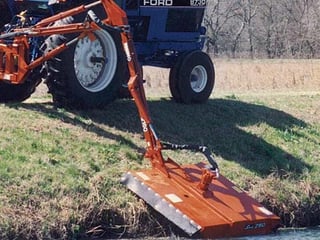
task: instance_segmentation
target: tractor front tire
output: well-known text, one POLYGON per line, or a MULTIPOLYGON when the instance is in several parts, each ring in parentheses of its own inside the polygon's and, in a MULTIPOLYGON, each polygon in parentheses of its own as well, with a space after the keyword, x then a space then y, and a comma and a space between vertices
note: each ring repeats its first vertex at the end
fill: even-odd
POLYGON ((183 55, 177 60, 176 64, 170 71, 169 82, 170 90, 174 100, 183 103, 187 104, 196 103, 202 103, 208 100, 212 92, 214 86, 215 80, 215 72, 213 64, 209 56, 205 53, 201 51, 194 51, 183 55))
MULTIPOLYGON (((123 79, 127 77, 124 69, 128 67, 125 56, 122 50, 121 38, 119 33, 102 30, 98 30, 94 32, 94 38, 87 36, 78 40, 75 44, 54 58, 47 62, 47 75, 46 82, 50 92, 53 97, 54 104, 58 107, 75 108, 79 109, 100 108, 113 101, 118 97, 119 92, 123 79)), ((46 40, 47 51, 53 49, 67 40, 62 36, 57 35, 46 40)))
POLYGON ((174 65, 170 70, 169 77, 169 88, 172 96, 175 101, 179 103, 182 102, 180 92, 178 88, 178 84, 181 64, 186 54, 186 52, 178 57, 174 65))
MULTIPOLYGON (((38 73, 39 69, 35 69, 34 71, 30 73, 26 80, 23 83, 19 84, 12 84, 2 79, 0 81, 0 103, 19 102, 21 102, 29 98, 34 91, 35 91, 36 87, 41 81, 41 77, 33 73, 38 73)), ((0 0, 0 10, 1 14, 0 25, 0 32, 4 25, 10 21, 11 17, 7 1, 2 1, 0 0)))

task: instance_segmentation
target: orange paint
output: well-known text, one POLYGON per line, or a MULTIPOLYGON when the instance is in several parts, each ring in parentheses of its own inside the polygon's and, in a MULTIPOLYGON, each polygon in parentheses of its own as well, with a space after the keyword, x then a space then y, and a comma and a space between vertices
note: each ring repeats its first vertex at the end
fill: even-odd
MULTIPOLYGON (((164 177, 163 174, 156 169, 148 169, 134 172, 130 172, 130 175, 143 185, 151 189, 151 192, 158 196, 159 201, 165 201, 177 211, 182 213, 188 221, 193 222, 195 227, 194 232, 188 233, 194 237, 212 238, 233 237, 268 234, 276 230, 279 226, 280 222, 279 218, 237 187, 223 176, 213 180, 208 186, 207 190, 202 190, 198 188, 198 184, 202 176, 202 169, 206 166, 202 163, 195 165, 186 165, 179 168, 171 164, 167 164, 170 177, 164 177), (190 178, 185 178, 186 173, 190 178)), ((153 206, 158 211, 175 223, 175 220, 170 219, 172 216, 166 216, 166 209, 161 210, 153 206)), ((135 192, 129 184, 128 188, 135 192)), ((149 197, 140 196, 144 199, 149 197)), ((159 203, 154 204, 159 206, 159 203)))

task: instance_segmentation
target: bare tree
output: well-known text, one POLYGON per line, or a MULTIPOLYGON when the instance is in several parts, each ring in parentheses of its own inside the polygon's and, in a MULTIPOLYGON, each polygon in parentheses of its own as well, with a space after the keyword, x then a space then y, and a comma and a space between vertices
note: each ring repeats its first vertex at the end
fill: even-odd
POLYGON ((253 34, 252 23, 253 19, 256 15, 257 9, 256 1, 254 0, 237 0, 237 4, 238 8, 236 9, 236 13, 235 17, 237 22, 233 25, 236 25, 237 27, 235 32, 234 35, 232 47, 232 54, 235 58, 237 49, 241 42, 246 42, 246 39, 242 41, 243 34, 246 29, 248 33, 248 35, 247 33, 249 43, 250 55, 252 58, 253 56, 254 47, 253 38, 253 34))
POLYGON ((319 40, 319 31, 315 31, 318 27, 319 21, 319 17, 318 13, 319 9, 319 1, 309 0, 286 0, 282 2, 283 7, 288 18, 290 31, 288 35, 289 41, 288 40, 290 52, 293 56, 302 57, 315 57, 317 45, 317 43, 319 40))
POLYGON ((254 56, 254 50, 255 46, 254 41, 254 27, 253 23, 254 19, 257 14, 258 6, 258 1, 256 0, 246 0, 248 1, 246 15, 246 20, 248 27, 249 46, 250 57, 253 58, 254 56))
POLYGON ((271 58, 281 55, 283 42, 283 38, 286 26, 286 21, 280 13, 279 5, 277 0, 266 0, 260 4, 260 13, 259 11, 260 22, 258 23, 259 29, 257 29, 257 39, 260 43, 260 46, 263 46, 266 52, 268 57, 271 58))
POLYGON ((225 28, 228 24, 231 19, 235 17, 236 1, 213 0, 209 2, 204 19, 204 23, 207 28, 207 34, 208 38, 207 43, 207 51, 209 51, 213 48, 215 54, 219 54, 219 39, 226 35, 225 28))

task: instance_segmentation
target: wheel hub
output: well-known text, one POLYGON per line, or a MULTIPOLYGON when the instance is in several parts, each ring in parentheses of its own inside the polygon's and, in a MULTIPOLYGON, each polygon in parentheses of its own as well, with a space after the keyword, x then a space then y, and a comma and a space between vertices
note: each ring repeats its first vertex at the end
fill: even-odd
POLYGON ((201 65, 198 65, 194 67, 190 75, 190 81, 191 87, 193 91, 199 93, 205 89, 208 79, 207 71, 206 71, 205 67, 201 65))
POLYGON ((78 80, 82 86, 87 87, 95 83, 103 67, 102 63, 90 61, 93 58, 103 58, 103 50, 101 45, 98 40, 92 41, 87 37, 80 40, 76 46, 74 58, 76 66, 77 66, 76 71, 76 75, 78 80))
POLYGON ((110 34, 104 31, 95 31, 96 38, 92 41, 89 37, 85 37, 79 40, 76 45, 74 55, 74 66, 75 72, 77 79, 81 85, 83 87, 87 90, 93 92, 97 92, 102 90, 108 86, 112 80, 116 70, 117 62, 117 50, 113 40, 110 34), (110 58, 113 61, 109 61, 110 58))

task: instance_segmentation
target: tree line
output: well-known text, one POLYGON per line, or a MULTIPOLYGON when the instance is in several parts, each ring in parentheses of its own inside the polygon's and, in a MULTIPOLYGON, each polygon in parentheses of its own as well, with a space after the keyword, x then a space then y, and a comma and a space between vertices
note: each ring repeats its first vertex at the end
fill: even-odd
MULTIPOLYGON (((240 57, 263 58, 318 58, 320 55, 320 0, 208 0, 203 23, 207 29, 207 39, 205 47, 206 51, 217 56, 240 57)), ((8 14, 5 0, 0 0, 0 7, 2 15, 0 20, 1 26, 10 19, 8 14)))
POLYGON ((263 58, 316 58, 320 56, 320 0, 209 0, 204 19, 204 24, 207 29, 207 39, 205 47, 206 51, 212 53, 216 56, 263 58))

